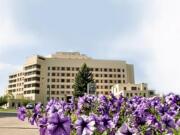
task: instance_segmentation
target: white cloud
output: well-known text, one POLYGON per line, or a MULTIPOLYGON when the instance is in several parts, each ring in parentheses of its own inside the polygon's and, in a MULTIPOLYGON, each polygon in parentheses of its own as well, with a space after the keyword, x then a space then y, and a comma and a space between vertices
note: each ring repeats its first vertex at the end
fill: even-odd
MULTIPOLYGON (((180 45, 180 7, 179 9, 180 1, 178 0, 155 0, 153 1, 151 0, 151 5, 147 5, 149 10, 148 15, 143 17, 144 19, 140 25, 139 30, 133 33, 129 34, 129 33, 123 37, 119 37, 114 41, 110 44, 115 47, 114 48, 113 52, 115 52, 114 55, 117 54, 128 55, 128 57, 136 57, 136 54, 142 54, 146 57, 146 54, 150 55, 150 59, 143 61, 143 68, 142 72, 145 72, 146 76, 143 81, 145 80, 149 82, 150 87, 157 89, 160 93, 164 93, 173 92, 180 93, 180 82, 179 84, 180 76, 180 45)), ((140 62, 138 63, 141 64, 141 60, 144 57, 140 57, 135 60, 140 62)))
POLYGON ((14 46, 17 45, 23 45, 27 43, 32 43, 34 40, 34 36, 30 33, 23 33, 20 29, 20 28, 16 23, 16 21, 13 16, 13 1, 9 0, 1 0, 0 3, 0 47, 14 46))

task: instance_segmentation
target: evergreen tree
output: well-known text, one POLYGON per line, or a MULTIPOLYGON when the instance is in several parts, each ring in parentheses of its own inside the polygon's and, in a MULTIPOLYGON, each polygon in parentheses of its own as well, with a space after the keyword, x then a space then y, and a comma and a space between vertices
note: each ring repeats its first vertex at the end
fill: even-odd
POLYGON ((87 90, 87 85, 88 83, 92 83, 94 82, 92 73, 85 63, 84 63, 78 73, 75 78, 75 82, 73 86, 74 90, 73 94, 75 98, 78 97, 80 97, 84 95, 85 92, 86 94, 87 90))

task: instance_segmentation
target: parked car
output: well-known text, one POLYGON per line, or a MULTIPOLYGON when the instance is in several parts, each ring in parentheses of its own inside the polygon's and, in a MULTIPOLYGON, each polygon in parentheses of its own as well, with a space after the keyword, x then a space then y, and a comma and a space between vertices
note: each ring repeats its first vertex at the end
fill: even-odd
POLYGON ((33 109, 34 108, 34 104, 33 103, 29 103, 26 105, 26 109, 33 109))

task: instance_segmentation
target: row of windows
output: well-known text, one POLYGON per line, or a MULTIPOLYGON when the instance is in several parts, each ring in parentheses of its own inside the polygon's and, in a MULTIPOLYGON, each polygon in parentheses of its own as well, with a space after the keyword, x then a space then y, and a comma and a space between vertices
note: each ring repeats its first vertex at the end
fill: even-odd
POLYGON ((31 83, 33 84, 28 84, 24 85, 24 88, 36 87, 40 87, 40 84, 38 83, 31 83))
POLYGON ((102 91, 100 92, 96 92, 97 95, 102 94, 108 95, 110 93, 107 91, 102 91))
MULTIPOLYGON (((93 74, 93 77, 106 77, 113 78, 111 77, 117 78, 115 77, 121 78, 121 77, 125 78, 125 74, 93 74)), ((48 72, 48 76, 60 76, 65 77, 63 76, 70 77, 70 76, 73 77, 77 75, 77 73, 53 73, 55 72, 51 73, 48 72)))
MULTIPOLYGON (((54 89, 60 89, 58 88, 65 89, 71 89, 74 87, 71 85, 47 85, 48 90, 49 88, 54 89)), ((100 86, 98 85, 95 87, 98 89, 111 89, 112 85, 104 85, 106 86, 102 85, 100 86)))
MULTIPOLYGON (((63 98, 55 97, 51 97, 52 100, 53 99, 62 100, 66 100, 62 97, 63 98)), ((50 99, 49 97, 47 97, 47 101, 51 100, 50 99)))
POLYGON ((16 84, 12 84, 14 85, 8 85, 8 88, 11 88, 16 87, 16 84))
POLYGON ((37 68, 39 68, 40 70, 41 66, 42 65, 36 64, 28 66, 27 66, 23 69, 27 70, 37 68))
MULTIPOLYGON (((74 82, 74 79, 53 79, 55 78, 51 79, 51 82, 69 82, 67 83, 71 82, 74 82)), ((47 79, 47 82, 50 82, 50 79, 47 79)))
POLYGON ((30 77, 32 78, 27 78, 26 77, 25 82, 34 81, 40 81, 40 77, 30 77))
POLYGON ((35 75, 40 75, 40 71, 32 71, 30 72, 26 72, 25 75, 26 76, 32 75, 37 74, 35 75))
POLYGON ((47 88, 54 88, 52 89, 59 88, 63 88, 61 89, 65 88, 70 89, 72 88, 72 85, 47 85, 47 88))
POLYGON ((34 94, 32 93, 36 94, 39 94, 41 92, 38 90, 27 90, 29 91, 24 91, 24 94, 34 94))
MULTIPOLYGON (((122 72, 120 71, 125 72, 125 69, 113 68, 90 68, 90 71, 96 71, 96 72, 100 71, 103 72, 101 71, 108 72, 122 72)), ((48 67, 48 70, 57 70, 66 71, 64 70, 69 71, 79 71, 80 68, 78 67, 48 67)))
MULTIPOLYGON (((55 95, 66 94, 71 94, 73 92, 69 91, 51 91, 51 95, 55 95)), ((47 95, 49 95, 49 91, 47 91, 47 95)))
POLYGON ((146 97, 146 93, 138 93, 140 94, 136 93, 132 94, 134 93, 126 93, 126 96, 129 97, 138 96, 142 96, 146 97))

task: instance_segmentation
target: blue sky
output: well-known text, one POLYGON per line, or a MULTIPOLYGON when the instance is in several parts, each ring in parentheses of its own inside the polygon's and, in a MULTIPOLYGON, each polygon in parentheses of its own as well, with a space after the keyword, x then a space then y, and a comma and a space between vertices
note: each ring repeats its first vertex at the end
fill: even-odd
POLYGON ((91 0, 87 1, 83 0, 31 0, 0 0, 0 85, 0 96, 7 85, 8 74, 20 68, 19 67, 24 63, 26 58, 34 54, 48 55, 57 51, 78 51, 94 58, 105 59, 120 59, 125 60, 129 63, 133 63, 135 67, 135 72, 136 82, 147 82, 152 89, 157 89, 159 93, 165 93, 172 92, 180 93, 180 84, 179 86, 180 74, 179 50, 180 36, 180 18, 179 14, 180 10, 178 6, 180 3, 178 0, 145 0, 91 0))

